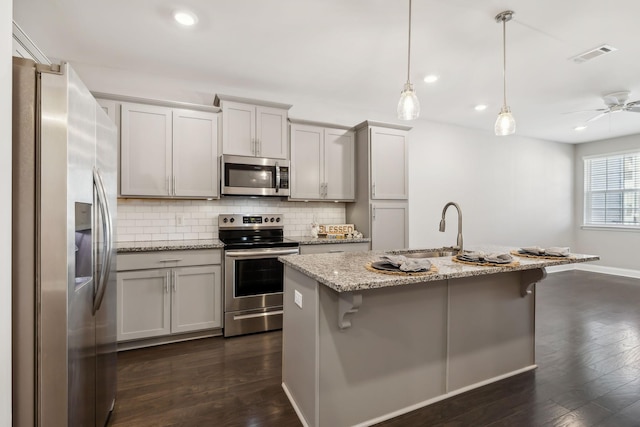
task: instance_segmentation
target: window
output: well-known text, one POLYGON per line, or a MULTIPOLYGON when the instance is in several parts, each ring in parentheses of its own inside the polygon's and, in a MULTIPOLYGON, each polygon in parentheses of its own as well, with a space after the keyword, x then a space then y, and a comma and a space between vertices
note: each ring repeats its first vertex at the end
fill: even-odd
POLYGON ((584 220, 584 225, 617 226, 623 226, 640 227, 640 152, 584 158, 585 193, 584 220))

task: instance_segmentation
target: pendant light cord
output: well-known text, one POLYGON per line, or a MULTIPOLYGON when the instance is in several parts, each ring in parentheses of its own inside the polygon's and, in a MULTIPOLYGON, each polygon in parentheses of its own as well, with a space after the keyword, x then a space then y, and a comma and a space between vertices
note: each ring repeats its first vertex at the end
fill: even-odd
POLYGON ((409 27, 408 34, 408 59, 407 78, 407 83, 410 83, 410 68, 411 46, 411 22, 412 0, 409 0, 409 24, 408 29, 409 27))
POLYGON ((503 88, 504 104, 503 104, 506 108, 507 103, 506 98, 506 21, 505 17, 502 18, 503 26, 503 88))

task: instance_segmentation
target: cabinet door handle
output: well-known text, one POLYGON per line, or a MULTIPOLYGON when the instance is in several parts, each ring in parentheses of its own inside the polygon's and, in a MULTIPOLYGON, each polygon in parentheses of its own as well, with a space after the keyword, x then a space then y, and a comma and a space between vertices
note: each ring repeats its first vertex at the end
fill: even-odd
POLYGON ((324 183, 324 197, 326 198, 328 195, 328 183, 324 183))
POLYGON ((166 272, 164 288, 165 288, 165 293, 169 293, 169 282, 170 280, 169 275, 169 271, 166 272))
POLYGON ((374 207, 373 206, 372 215, 373 220, 375 220, 376 216, 376 208, 374 207))
POLYGON ((177 291, 177 283, 176 285, 177 279, 177 275, 175 271, 173 271, 172 274, 172 289, 175 294, 177 291))
POLYGON ((376 186, 375 181, 372 185, 372 195, 375 196, 376 192, 376 186))
POLYGON ((175 197, 176 193, 176 178, 174 174, 173 179, 173 186, 172 193, 175 197))
POLYGON ((251 153, 252 155, 256 155, 256 140, 257 139, 253 138, 251 140, 251 153))
POLYGON ((256 155, 260 155, 261 153, 261 141, 258 139, 256 139, 256 155))
POLYGON ((170 178, 168 175, 166 178, 166 183, 167 195, 171 195, 170 178))

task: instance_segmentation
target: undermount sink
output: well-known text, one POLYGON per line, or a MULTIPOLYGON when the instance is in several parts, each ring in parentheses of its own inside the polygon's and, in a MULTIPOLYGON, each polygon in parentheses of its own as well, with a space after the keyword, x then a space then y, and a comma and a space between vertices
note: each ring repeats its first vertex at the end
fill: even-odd
POLYGON ((408 258, 426 258, 447 257, 456 255, 459 252, 455 249, 446 247, 446 248, 419 250, 389 251, 390 254, 398 255, 402 255, 408 258))
POLYGON ((424 258, 445 257, 452 256, 456 255, 457 251, 442 250, 444 251, 431 251, 413 252, 402 254, 408 258, 424 258))

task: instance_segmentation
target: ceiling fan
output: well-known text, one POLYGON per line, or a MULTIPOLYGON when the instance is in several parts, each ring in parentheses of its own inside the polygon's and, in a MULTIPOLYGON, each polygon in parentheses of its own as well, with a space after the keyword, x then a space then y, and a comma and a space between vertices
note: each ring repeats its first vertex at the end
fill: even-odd
POLYGON ((640 113, 640 100, 628 102, 630 91, 621 91, 608 94, 603 96, 603 100, 607 108, 592 110, 587 111, 596 111, 599 113, 585 122, 592 122, 608 114, 626 111, 640 113))

